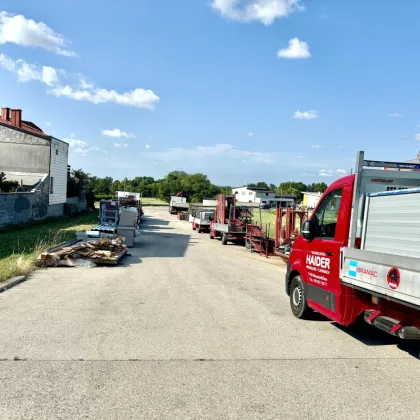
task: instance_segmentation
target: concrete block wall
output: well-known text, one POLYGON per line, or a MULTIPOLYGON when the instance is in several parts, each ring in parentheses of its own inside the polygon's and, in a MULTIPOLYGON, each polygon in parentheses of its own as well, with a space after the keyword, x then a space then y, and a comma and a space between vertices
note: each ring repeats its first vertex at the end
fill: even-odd
POLYGON ((67 198, 67 204, 76 206, 77 208, 78 206, 79 211, 83 211, 87 210, 87 203, 86 199, 82 199, 78 197, 73 197, 71 198, 67 198))
POLYGON ((2 227, 13 224, 21 224, 32 221, 40 221, 53 216, 55 217, 64 215, 64 204, 50 210, 49 201, 49 180, 48 176, 38 190, 32 193, 20 193, 0 194, 0 227, 2 227))
POLYGON ((64 204, 54 204, 48 206, 48 217, 59 217, 64 215, 64 204))

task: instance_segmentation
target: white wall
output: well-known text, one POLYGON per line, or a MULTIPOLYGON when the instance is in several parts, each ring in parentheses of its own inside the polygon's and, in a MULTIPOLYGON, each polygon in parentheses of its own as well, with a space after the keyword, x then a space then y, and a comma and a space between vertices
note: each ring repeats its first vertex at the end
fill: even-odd
POLYGON ((66 203, 67 185, 67 176, 68 154, 68 144, 52 138, 51 143, 50 177, 53 177, 53 192, 50 191, 49 200, 49 205, 66 203))
POLYGON ((250 191, 245 187, 238 187, 240 188, 235 188, 232 190, 232 194, 234 194, 237 201, 240 202, 257 202, 256 199, 256 194, 254 191, 250 191))
POLYGON ((317 204, 321 196, 322 195, 308 195, 308 207, 310 208, 314 208, 317 204))

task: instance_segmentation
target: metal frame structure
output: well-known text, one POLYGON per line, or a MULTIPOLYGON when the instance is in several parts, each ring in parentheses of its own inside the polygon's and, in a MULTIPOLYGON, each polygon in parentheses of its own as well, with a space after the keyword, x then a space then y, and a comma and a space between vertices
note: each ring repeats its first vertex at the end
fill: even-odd
POLYGON ((288 254, 285 250, 286 245, 291 245, 299 235, 303 222, 308 216, 308 212, 306 211, 293 208, 282 209, 278 203, 276 208, 275 229, 275 238, 269 237, 269 225, 264 229, 262 225, 258 225, 248 224, 246 234, 246 248, 252 252, 255 251, 266 257, 271 256, 279 256, 288 260, 288 254), (283 227, 283 217, 286 216, 286 222, 283 227))

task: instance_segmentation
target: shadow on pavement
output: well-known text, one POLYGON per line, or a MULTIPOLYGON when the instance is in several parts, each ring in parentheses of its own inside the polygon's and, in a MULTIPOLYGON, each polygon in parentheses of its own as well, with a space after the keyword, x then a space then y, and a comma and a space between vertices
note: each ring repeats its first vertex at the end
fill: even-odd
POLYGON ((143 258, 183 258, 189 245, 193 247, 195 242, 190 240, 191 236, 187 234, 174 233, 172 227, 168 227, 169 221, 164 220, 147 216, 143 216, 140 228, 140 236, 135 239, 135 246, 129 249, 129 254, 123 261, 123 265, 127 266, 141 263, 143 258))
POLYGON ((334 323, 333 323, 337 328, 368 346, 384 346, 393 345, 406 352, 416 358, 420 359, 420 341, 411 341, 409 340, 405 341, 393 336, 374 327, 361 320, 352 325, 347 327, 334 323))

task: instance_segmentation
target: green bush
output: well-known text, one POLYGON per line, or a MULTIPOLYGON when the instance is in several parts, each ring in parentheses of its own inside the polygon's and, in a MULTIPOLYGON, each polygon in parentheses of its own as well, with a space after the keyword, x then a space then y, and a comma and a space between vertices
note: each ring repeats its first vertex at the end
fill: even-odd
POLYGON ((110 200, 115 197, 114 196, 113 194, 95 194, 95 197, 96 201, 103 200, 110 200))

